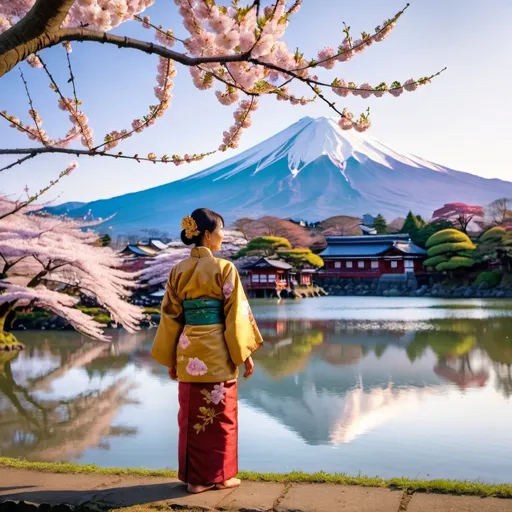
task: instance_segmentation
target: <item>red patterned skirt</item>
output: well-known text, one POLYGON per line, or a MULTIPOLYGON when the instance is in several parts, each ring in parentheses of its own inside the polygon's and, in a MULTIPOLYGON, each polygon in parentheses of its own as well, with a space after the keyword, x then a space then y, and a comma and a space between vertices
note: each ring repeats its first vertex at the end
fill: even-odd
POLYGON ((219 483, 234 477, 238 472, 238 414, 237 381, 227 383, 213 384, 191 383, 179 383, 179 412, 178 416, 179 432, 179 444, 178 448, 179 468, 178 476, 181 481, 194 485, 202 485, 219 483))

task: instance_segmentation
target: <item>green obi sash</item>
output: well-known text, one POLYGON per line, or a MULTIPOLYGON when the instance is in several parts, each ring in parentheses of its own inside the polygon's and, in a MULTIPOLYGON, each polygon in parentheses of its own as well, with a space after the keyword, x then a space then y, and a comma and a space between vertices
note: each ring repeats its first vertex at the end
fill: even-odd
POLYGON ((224 301, 213 299, 195 299, 193 300, 184 300, 183 303, 184 316, 186 325, 203 325, 224 324, 224 315, 223 311, 224 301))

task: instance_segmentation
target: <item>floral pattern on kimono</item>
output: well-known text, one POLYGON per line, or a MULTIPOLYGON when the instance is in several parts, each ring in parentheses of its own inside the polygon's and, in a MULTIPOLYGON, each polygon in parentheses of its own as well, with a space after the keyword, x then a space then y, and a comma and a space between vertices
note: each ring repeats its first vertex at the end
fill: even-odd
POLYGON ((203 396, 203 399, 208 407, 203 406, 199 408, 199 413, 197 417, 198 421, 193 427, 197 434, 205 431, 207 426, 211 425, 221 413, 215 410, 215 405, 224 404, 224 402, 226 391, 224 383, 213 385, 213 390, 203 389, 200 391, 203 396))

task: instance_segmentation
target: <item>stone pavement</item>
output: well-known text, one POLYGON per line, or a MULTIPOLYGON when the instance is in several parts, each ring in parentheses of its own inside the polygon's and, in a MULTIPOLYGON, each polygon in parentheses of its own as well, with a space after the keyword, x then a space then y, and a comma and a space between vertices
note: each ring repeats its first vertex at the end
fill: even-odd
MULTIPOLYGON (((283 512, 287 511, 316 512, 512 512, 512 500, 413 493, 385 489, 323 484, 293 484, 244 482, 239 489, 207 492, 199 495, 189 495, 182 484, 175 480, 158 477, 121 476, 94 474, 65 474, 40 472, 0 467, 0 512, 14 512, 13 502, 21 501, 38 504, 98 505, 103 509, 111 508, 164 506, 172 510, 231 510, 283 512)), ((29 510, 37 512, 36 507, 24 506, 22 512, 29 510)), ((51 507, 45 506, 41 510, 49 511, 51 507)), ((64 512, 63 506, 54 511, 64 512)))

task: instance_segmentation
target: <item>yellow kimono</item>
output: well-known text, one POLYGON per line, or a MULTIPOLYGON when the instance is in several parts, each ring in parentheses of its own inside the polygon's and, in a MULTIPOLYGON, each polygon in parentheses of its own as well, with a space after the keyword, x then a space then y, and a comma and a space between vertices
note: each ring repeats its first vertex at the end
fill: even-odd
POLYGON ((162 303, 160 323, 152 346, 152 357, 161 364, 168 367, 176 367, 179 382, 198 383, 218 383, 230 381, 238 377, 238 368, 262 343, 262 337, 255 322, 236 267, 229 261, 215 258, 209 249, 202 246, 191 250, 191 256, 173 267, 166 285, 166 292, 162 303), (205 325, 186 325, 185 318, 184 303, 190 302, 194 299, 215 299, 221 302, 222 321, 205 325))

